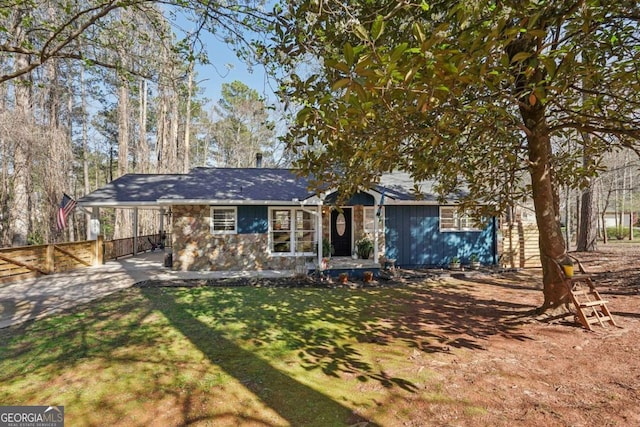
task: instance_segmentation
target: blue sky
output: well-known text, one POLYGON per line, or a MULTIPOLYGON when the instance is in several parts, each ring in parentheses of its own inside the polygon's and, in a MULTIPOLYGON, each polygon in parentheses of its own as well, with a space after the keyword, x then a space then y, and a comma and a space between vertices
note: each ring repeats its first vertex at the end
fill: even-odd
MULTIPOLYGON (((196 81, 199 87, 204 89, 202 96, 208 98, 211 104, 215 104, 220 99, 221 87, 223 83, 230 83, 237 80, 256 90, 262 96, 270 102, 276 102, 276 97, 267 80, 266 74, 262 66, 249 67, 237 57, 231 47, 204 29, 199 35, 210 64, 196 64, 196 81)), ((173 29, 179 38, 184 37, 184 33, 192 31, 193 25, 178 8, 172 16, 173 29)))
POLYGON ((205 89, 203 96, 209 99, 212 103, 216 103, 220 99, 221 87, 223 83, 230 83, 237 80, 256 90, 259 94, 272 102, 276 101, 272 89, 269 85, 264 69, 260 66, 256 66, 251 69, 242 61, 238 59, 236 55, 229 46, 213 37, 208 37, 206 43, 206 48, 211 64, 201 65, 196 65, 197 75, 197 80, 200 86, 205 89))

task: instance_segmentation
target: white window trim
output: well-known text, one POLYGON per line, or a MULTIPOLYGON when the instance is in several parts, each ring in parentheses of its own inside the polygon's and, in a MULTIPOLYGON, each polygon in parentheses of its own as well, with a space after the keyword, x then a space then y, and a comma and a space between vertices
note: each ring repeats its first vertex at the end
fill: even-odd
POLYGON ((384 207, 379 205, 380 212, 380 216, 377 215, 377 211, 375 206, 363 206, 363 222, 362 226, 363 232, 369 233, 372 237, 376 229, 375 224, 373 229, 369 230, 365 227, 367 218, 366 212, 370 210, 374 222, 378 220, 378 225, 377 230, 380 234, 384 229, 384 207))
MULTIPOLYGON (((316 256, 316 251, 306 252, 295 252, 296 240, 296 211, 307 211, 309 210, 292 207, 279 207, 275 206, 273 207, 269 207, 268 212, 268 251, 270 255, 281 257, 308 256, 316 256), (289 232, 291 245, 291 248, 289 252, 275 252, 273 249, 273 234, 274 230, 272 225, 272 212, 275 211, 290 211, 290 220, 291 224, 289 232)), ((318 233, 317 218, 316 217, 314 225, 314 243, 312 247, 316 248, 317 246, 318 233)))
POLYGON ((466 213, 460 214, 456 206, 439 206, 439 228, 440 232, 473 232, 482 231, 482 229, 478 227, 473 226, 467 227, 442 227, 442 215, 443 209, 452 209, 455 223, 455 217, 458 216, 458 224, 461 218, 467 218, 467 223, 472 217, 466 213))
POLYGON ((237 206, 210 206, 210 233, 213 235, 228 235, 237 234, 238 230, 238 221, 237 206), (214 230, 214 212, 215 210, 233 211, 234 219, 234 226, 233 230, 214 230))

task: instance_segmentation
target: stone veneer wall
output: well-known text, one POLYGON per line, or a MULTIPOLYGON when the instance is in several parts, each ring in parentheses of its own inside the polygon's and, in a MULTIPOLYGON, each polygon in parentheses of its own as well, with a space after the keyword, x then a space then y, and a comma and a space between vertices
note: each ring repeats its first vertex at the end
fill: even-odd
MULTIPOLYGON (((353 220, 352 224, 353 228, 354 246, 356 241, 364 237, 363 220, 364 222, 364 207, 361 205, 353 206, 353 220)), ((372 238, 374 236, 369 236, 372 238)))
MULTIPOLYGON (((296 266, 296 257, 273 256, 269 253, 267 233, 212 235, 210 231, 210 206, 196 205, 172 206, 173 218, 173 227, 172 240, 173 252, 173 269, 184 271, 232 271, 255 270, 294 270, 296 266)), ((357 204, 353 209, 354 242, 363 236, 363 206, 357 204)), ((330 238, 330 210, 326 209, 323 219, 323 237, 330 238)), ((385 240, 384 231, 381 227, 379 234, 379 254, 383 256, 385 248, 385 240)))
POLYGON ((295 270, 296 257, 270 256, 268 249, 268 237, 267 233, 212 235, 210 231, 210 206, 195 205, 193 206, 172 206, 173 218, 173 269, 184 271, 217 271, 268 270, 295 270))
POLYGON ((329 240, 330 240, 331 228, 331 211, 330 207, 323 207, 322 210, 322 230, 323 238, 329 240))

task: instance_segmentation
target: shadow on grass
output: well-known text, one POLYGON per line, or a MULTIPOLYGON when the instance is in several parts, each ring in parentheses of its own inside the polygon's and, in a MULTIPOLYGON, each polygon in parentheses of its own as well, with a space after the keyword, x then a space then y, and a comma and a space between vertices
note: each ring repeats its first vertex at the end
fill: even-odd
POLYGON ((278 349, 284 354, 297 354, 300 366, 309 371, 318 369, 328 376, 339 378, 346 374, 355 376, 362 382, 377 382, 385 388, 398 387, 412 393, 416 391, 416 386, 409 380, 392 376, 375 363, 376 355, 360 354, 368 348, 354 345, 358 343, 375 345, 374 352, 383 347, 403 342, 405 346, 427 352, 450 352, 452 348, 483 350, 486 337, 498 335, 521 341, 529 339, 518 327, 530 318, 533 306, 509 301, 478 298, 460 286, 434 284, 430 286, 352 290, 345 289, 219 288, 199 288, 165 291, 157 289, 143 289, 148 298, 173 298, 169 302, 182 312, 182 317, 188 313, 200 322, 201 333, 206 334, 236 325, 233 339, 248 343, 258 351, 263 348, 268 358, 279 358, 278 349))
POLYGON ((281 372, 253 353, 240 347, 232 340, 226 337, 224 333, 196 318, 187 304, 178 301, 173 292, 166 292, 162 289, 143 289, 142 293, 151 302, 153 307, 160 312, 213 363, 235 378, 273 410, 292 425, 351 425, 360 423, 367 426, 377 425, 357 415, 351 410, 325 395, 301 383, 281 372))
MULTIPOLYGON (((349 407, 359 404, 347 394, 358 393, 358 383, 370 383, 369 391, 381 387, 405 399, 408 393, 418 394, 418 379, 398 377, 412 351, 447 353, 456 348, 483 351, 489 337, 496 335, 520 341, 528 339, 519 326, 532 306, 518 302, 519 293, 510 296, 500 292, 483 296, 474 292, 479 283, 425 283, 413 286, 391 288, 343 289, 265 288, 152 288, 130 289, 60 315, 0 333, 0 340, 12 343, 0 349, 1 358, 21 361, 6 364, 0 380, 10 382, 15 377, 31 374, 53 382, 62 370, 87 362, 90 369, 96 361, 142 362, 148 364, 149 375, 139 378, 153 378, 152 372, 180 368, 180 361, 166 356, 135 351, 136 347, 149 348, 166 341, 164 334, 175 331, 189 340, 214 364, 233 377, 291 425, 376 425, 354 413, 349 407), (330 381, 310 387, 271 364, 284 357, 304 370, 319 372, 328 377, 352 381, 344 398, 329 388, 337 382, 330 381), (159 328, 155 319, 160 312, 173 328, 159 328)), ((178 401, 183 390, 158 383, 138 385, 132 392, 137 399, 148 399, 150 395, 175 394, 178 401)), ((100 402, 100 408, 115 419, 127 417, 127 408, 118 401, 100 402)), ((200 420, 215 421, 205 415, 202 419, 189 408, 189 392, 181 414, 188 423, 200 420)), ((381 402, 389 397, 386 393, 380 393, 381 402)))

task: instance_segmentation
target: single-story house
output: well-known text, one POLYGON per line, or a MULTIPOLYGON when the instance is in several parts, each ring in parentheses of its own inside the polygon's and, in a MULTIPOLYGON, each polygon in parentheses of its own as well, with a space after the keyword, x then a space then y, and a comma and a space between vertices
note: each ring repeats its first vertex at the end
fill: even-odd
POLYGON ((421 183, 422 196, 416 199, 413 181, 407 173, 384 174, 379 184, 368 190, 362 190, 340 206, 336 206, 336 193, 330 190, 320 194, 309 191, 307 179, 296 174, 296 170, 265 168, 208 168, 200 167, 186 174, 127 174, 78 200, 79 205, 92 210, 94 224, 91 228, 95 239, 100 208, 152 208, 171 213, 169 232, 173 254, 173 268, 179 270, 269 270, 294 269, 299 258, 313 259, 317 266, 322 262, 323 240, 331 243, 334 257, 352 257, 357 241, 367 235, 374 243, 371 258, 376 263, 382 257, 395 260, 396 266, 407 268, 445 266, 455 257, 466 264, 472 255, 477 255, 483 264, 497 264, 497 228, 495 219, 489 219, 483 227, 477 228, 469 217, 459 214, 454 201, 449 204, 440 204, 428 183, 421 183))

